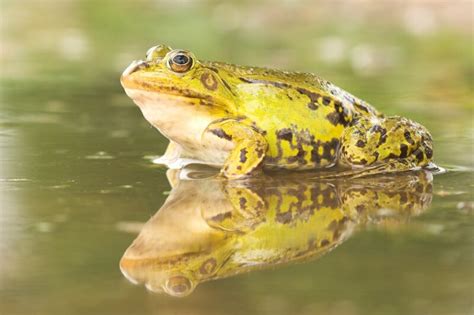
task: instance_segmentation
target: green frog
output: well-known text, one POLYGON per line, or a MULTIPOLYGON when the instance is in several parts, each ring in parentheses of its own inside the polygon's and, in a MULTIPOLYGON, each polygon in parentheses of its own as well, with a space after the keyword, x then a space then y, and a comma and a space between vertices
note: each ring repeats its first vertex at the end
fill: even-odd
POLYGON ((169 178, 174 187, 160 210, 144 225, 139 234, 124 254, 120 262, 121 271, 131 282, 145 284, 148 289, 154 292, 163 292, 177 297, 189 295, 199 283, 210 280, 224 278, 251 271, 318 258, 335 248, 359 229, 369 226, 375 226, 392 230, 397 228, 414 216, 421 214, 431 204, 432 174, 424 169, 407 174, 391 174, 370 178, 315 180, 304 174, 290 174, 230 181, 214 176, 204 176, 191 180, 180 180, 176 171, 168 170, 169 178))
POLYGON ((411 170, 429 165, 433 156, 432 137, 425 127, 415 122, 399 116, 385 116, 370 105, 329 82, 309 73, 290 72, 199 60, 192 52, 180 49, 173 49, 164 45, 158 45, 148 50, 145 60, 134 61, 122 74, 121 82, 127 94, 140 108, 145 118, 171 141, 165 153, 157 162, 172 168, 180 168, 191 163, 202 163, 220 168, 223 176, 233 179, 247 177, 266 169, 310 170, 325 169, 340 165, 345 171, 340 175, 362 176, 411 170))

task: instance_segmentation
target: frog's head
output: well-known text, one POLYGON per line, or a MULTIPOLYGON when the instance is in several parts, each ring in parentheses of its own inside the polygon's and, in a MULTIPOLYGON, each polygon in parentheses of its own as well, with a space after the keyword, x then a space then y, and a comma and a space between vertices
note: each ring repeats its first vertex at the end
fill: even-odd
POLYGON ((170 47, 162 45, 158 45, 149 49, 146 54, 146 59, 132 62, 132 64, 126 68, 121 77, 121 82, 127 94, 139 105, 144 92, 151 92, 173 100, 173 106, 183 106, 193 104, 219 108, 224 110, 228 110, 232 108, 234 102, 231 87, 221 77, 217 68, 200 62, 193 53, 180 49, 171 49, 170 47))

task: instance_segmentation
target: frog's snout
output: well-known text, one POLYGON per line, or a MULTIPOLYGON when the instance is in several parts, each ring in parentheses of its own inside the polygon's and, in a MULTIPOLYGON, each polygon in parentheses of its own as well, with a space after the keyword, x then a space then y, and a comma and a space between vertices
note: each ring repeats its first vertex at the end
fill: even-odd
POLYGON ((127 76, 137 71, 137 70, 144 69, 149 67, 149 65, 148 61, 139 60, 135 60, 123 71, 122 76, 123 77, 127 76))

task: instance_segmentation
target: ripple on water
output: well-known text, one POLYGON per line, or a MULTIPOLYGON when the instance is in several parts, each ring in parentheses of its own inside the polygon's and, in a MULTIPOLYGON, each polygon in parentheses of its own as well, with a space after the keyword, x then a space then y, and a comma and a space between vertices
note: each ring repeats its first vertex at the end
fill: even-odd
POLYGON ((115 159, 115 156, 111 155, 104 151, 100 151, 96 153, 91 155, 87 155, 85 158, 85 159, 96 160, 102 160, 111 159, 115 159))

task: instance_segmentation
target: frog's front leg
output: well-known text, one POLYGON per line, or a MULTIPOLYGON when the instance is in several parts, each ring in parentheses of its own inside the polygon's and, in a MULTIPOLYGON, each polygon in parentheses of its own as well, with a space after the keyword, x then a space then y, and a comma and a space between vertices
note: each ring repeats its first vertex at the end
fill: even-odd
POLYGON ((245 177, 260 169, 263 160, 267 150, 268 144, 264 136, 252 127, 245 124, 235 119, 226 119, 211 123, 206 129, 204 133, 213 135, 233 142, 234 147, 230 152, 223 165, 221 172, 225 177, 235 179, 245 177))
POLYGON ((176 143, 172 141, 170 141, 164 154, 161 156, 153 160, 153 163, 158 164, 162 164, 167 166, 175 161, 180 158, 182 151, 181 147, 176 143))
POLYGON ((432 142, 432 138, 428 131, 422 126, 408 119, 402 117, 394 116, 392 117, 378 118, 374 117, 370 118, 360 118, 353 123, 344 133, 341 141, 340 154, 340 164, 353 167, 353 170, 348 172, 351 176, 359 177, 376 174, 412 170, 419 167, 427 166, 430 162, 433 155, 432 142))
POLYGON ((264 217, 266 209, 265 201, 256 193, 243 185, 236 184, 238 185, 227 185, 225 188, 225 192, 227 199, 232 206, 232 211, 207 219, 207 223, 211 226, 220 230, 242 234, 253 230, 259 224, 265 221, 264 217))

